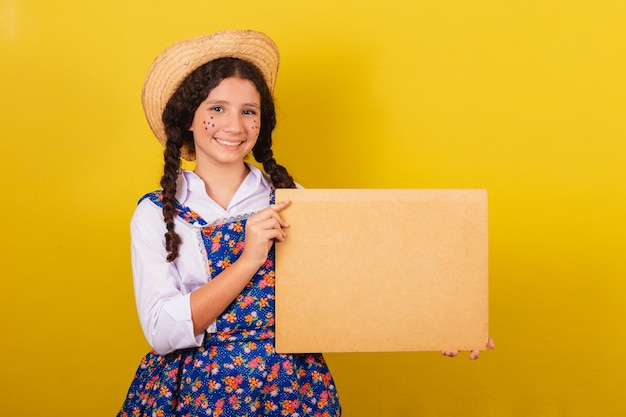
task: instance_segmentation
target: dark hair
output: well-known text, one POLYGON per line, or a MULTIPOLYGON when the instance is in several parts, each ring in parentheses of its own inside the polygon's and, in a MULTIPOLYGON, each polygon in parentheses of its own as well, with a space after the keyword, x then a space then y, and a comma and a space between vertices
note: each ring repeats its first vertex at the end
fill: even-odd
POLYGON ((193 133, 188 130, 192 123, 196 110, 214 88, 224 79, 234 77, 250 80, 255 86, 261 96, 261 120, 259 136, 252 152, 256 161, 262 163, 265 172, 269 175, 274 186, 278 188, 296 188, 293 179, 285 168, 277 163, 273 156, 272 145, 272 133, 276 125, 276 116, 273 98, 262 74, 252 63, 236 58, 219 58, 202 65, 186 77, 167 103, 162 116, 167 138, 164 154, 164 172, 161 179, 163 215, 167 230, 165 234, 165 245, 168 253, 166 261, 171 262, 177 258, 181 239, 174 229, 176 181, 180 172, 182 148, 190 156, 195 156, 193 133))

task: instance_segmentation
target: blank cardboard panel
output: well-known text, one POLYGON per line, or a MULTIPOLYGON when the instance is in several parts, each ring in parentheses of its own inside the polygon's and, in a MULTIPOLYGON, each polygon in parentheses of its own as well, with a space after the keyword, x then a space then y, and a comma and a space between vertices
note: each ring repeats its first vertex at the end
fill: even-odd
POLYGON ((289 224, 287 241, 276 243, 276 350, 282 353, 316 352, 436 351, 444 349, 484 349, 488 338, 488 219, 486 190, 466 189, 277 189, 276 200, 290 199, 293 203, 280 213, 289 224))

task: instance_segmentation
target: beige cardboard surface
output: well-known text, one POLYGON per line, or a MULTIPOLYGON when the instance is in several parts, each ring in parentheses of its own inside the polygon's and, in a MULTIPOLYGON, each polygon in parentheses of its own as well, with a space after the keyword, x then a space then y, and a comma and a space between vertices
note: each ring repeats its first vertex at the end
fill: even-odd
POLYGON ((486 190, 418 189, 277 189, 276 200, 290 199, 293 203, 280 213, 289 224, 287 241, 276 243, 276 350, 282 353, 316 352, 436 351, 444 349, 484 349, 488 336, 488 222, 486 190))

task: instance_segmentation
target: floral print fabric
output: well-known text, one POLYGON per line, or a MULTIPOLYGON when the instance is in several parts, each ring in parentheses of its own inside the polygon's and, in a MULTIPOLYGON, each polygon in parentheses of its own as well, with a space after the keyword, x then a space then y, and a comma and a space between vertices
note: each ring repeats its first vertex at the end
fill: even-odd
MULTIPOLYGON (((190 416, 294 416, 332 417, 342 415, 334 381, 321 354, 282 355, 275 352, 274 345, 274 252, 272 248, 267 260, 238 296, 217 320, 217 333, 206 333, 202 347, 178 350, 163 356, 151 351, 141 361, 118 417, 137 416, 141 417, 190 416)), ((238 259, 244 247, 246 217, 225 220, 209 225, 193 211, 179 204, 176 211, 179 217, 198 227, 201 250, 206 255, 207 270, 214 277, 238 259)), ((160 206, 161 193, 155 192, 144 196, 160 206)))

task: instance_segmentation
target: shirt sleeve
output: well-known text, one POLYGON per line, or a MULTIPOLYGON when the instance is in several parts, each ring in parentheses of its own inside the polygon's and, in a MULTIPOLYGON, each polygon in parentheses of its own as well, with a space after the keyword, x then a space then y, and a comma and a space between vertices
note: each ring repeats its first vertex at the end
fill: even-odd
POLYGON ((161 209, 148 200, 144 200, 137 207, 131 221, 131 255, 134 289, 139 319, 145 336, 152 348, 158 353, 163 355, 178 349, 201 346, 204 335, 195 336, 191 316, 190 293, 183 289, 176 262, 167 262, 164 241, 165 226, 163 222, 161 209))

